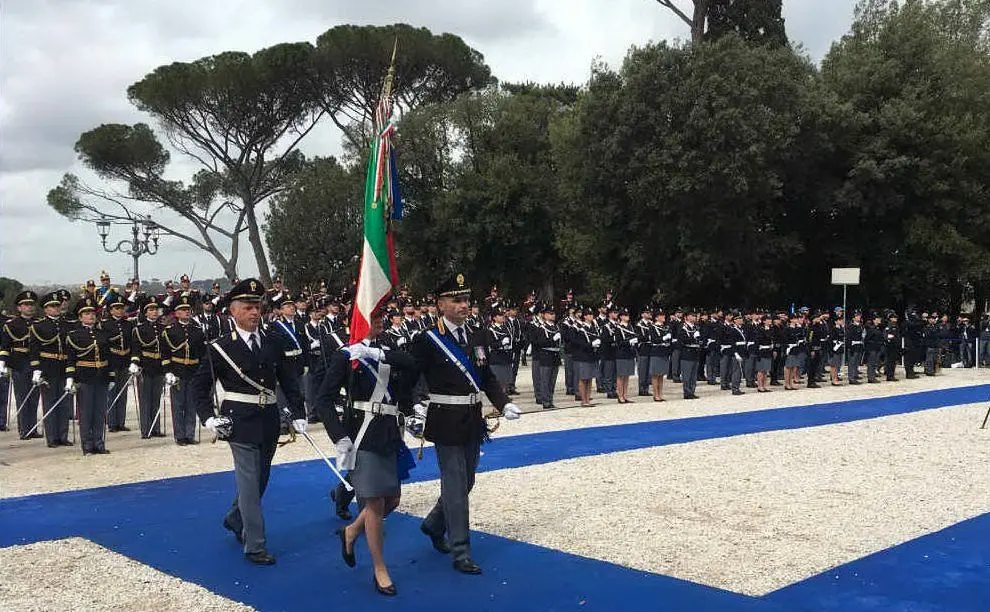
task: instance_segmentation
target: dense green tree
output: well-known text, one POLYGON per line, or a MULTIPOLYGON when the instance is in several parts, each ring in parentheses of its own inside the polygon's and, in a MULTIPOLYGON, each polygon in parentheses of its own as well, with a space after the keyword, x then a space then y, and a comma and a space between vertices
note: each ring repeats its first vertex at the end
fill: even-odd
POLYGON ((15 303, 15 298, 17 294, 23 290, 23 284, 17 280, 4 277, 0 277, 0 311, 11 313, 16 312, 15 303))
POLYGON ((316 44, 314 90, 316 101, 328 114, 356 151, 363 151, 372 135, 373 118, 395 50, 395 77, 392 90, 398 115, 422 105, 451 102, 463 92, 484 88, 492 82, 491 73, 482 55, 454 34, 435 35, 425 28, 415 28, 403 23, 386 26, 367 26, 343 25, 332 28, 319 36, 316 44))
POLYGON ((255 53, 228 52, 187 63, 163 65, 129 88, 128 97, 138 109, 154 117, 169 145, 202 167, 187 183, 166 178, 170 154, 147 124, 106 124, 84 133, 74 146, 84 164, 101 178, 119 184, 119 188, 94 188, 69 173, 48 195, 48 204, 70 219, 130 219, 160 208, 179 215, 180 223, 162 223, 164 233, 187 241, 207 251, 220 263, 229 279, 236 276, 240 234, 246 231, 261 277, 268 283, 270 275, 256 212, 258 206, 287 187, 304 160, 297 146, 324 113, 312 101, 313 47, 309 43, 279 44, 255 53))
POLYGON ((292 188, 274 198, 266 217, 265 234, 272 261, 289 287, 318 286, 319 281, 326 281, 330 290, 337 291, 347 288, 357 272, 357 258, 361 251, 363 232, 363 218, 364 176, 357 165, 347 169, 333 157, 310 160, 297 178, 292 188))
POLYGON ((710 0, 707 12, 707 26, 706 39, 713 40, 730 33, 734 33, 750 43, 757 44, 767 44, 775 46, 787 46, 788 42, 782 14, 782 0, 710 0))

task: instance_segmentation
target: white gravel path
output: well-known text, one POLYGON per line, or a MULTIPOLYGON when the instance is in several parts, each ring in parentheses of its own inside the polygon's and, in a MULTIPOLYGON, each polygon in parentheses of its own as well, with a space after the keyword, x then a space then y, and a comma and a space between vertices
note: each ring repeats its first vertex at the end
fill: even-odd
POLYGON ((23 612, 77 611, 86 612, 123 611, 132 612, 246 612, 252 608, 217 595, 201 587, 176 578, 81 538, 71 538, 0 549, 0 610, 23 612))

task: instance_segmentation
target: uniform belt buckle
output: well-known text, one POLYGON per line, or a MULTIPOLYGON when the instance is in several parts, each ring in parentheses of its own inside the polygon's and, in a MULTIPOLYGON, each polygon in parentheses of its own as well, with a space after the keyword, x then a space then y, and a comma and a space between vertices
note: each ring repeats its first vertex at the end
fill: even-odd
POLYGON ((382 403, 377 401, 370 402, 370 409, 371 407, 370 413, 374 415, 381 415, 383 412, 382 407, 382 403))
POLYGON ((479 403, 481 403, 480 395, 476 393, 472 393, 468 395, 469 401, 470 401, 472 405, 479 403))

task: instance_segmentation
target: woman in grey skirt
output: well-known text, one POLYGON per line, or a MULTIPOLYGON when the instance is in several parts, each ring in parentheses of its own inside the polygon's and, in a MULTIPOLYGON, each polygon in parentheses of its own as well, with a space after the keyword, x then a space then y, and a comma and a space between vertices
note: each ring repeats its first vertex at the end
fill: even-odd
POLYGON ((628 309, 622 309, 619 314, 619 323, 615 326, 614 336, 616 355, 616 393, 619 404, 632 403, 627 397, 629 379, 635 371, 636 359, 636 347, 639 342, 636 330, 630 325, 630 314, 628 309))
POLYGON ((763 393, 772 391, 768 388, 769 374, 772 364, 774 333, 772 326, 772 318, 769 313, 765 313, 761 318, 761 325, 756 332, 756 362, 755 366, 756 372, 757 391, 763 393))
MULTIPOLYGON (((414 369, 414 358, 401 350, 383 350, 376 338, 349 346, 332 353, 325 377, 316 396, 316 408, 329 436, 336 446, 338 467, 351 470, 348 477, 362 509, 356 519, 345 528, 337 530, 343 559, 348 566, 355 567, 354 543, 361 533, 365 534, 374 569, 374 586, 381 595, 394 596, 396 592, 383 557, 384 518, 399 505, 400 498, 400 467, 407 472, 412 458, 401 437, 400 416, 412 414, 411 398, 406 391, 410 385, 397 383, 397 371, 414 369), (333 403, 342 388, 347 390, 348 401, 342 414, 338 415, 333 403), (393 393, 406 393, 401 398, 393 393), (380 378, 385 384, 377 384, 380 378)), ((378 337, 382 327, 382 317, 375 313, 371 320, 369 339, 378 337)))
POLYGON ((653 326, 651 337, 652 348, 650 357, 649 370, 653 385, 653 398, 655 402, 663 402, 663 385, 664 377, 670 373, 670 358, 672 351, 672 332, 666 321, 666 314, 658 308, 653 326))
POLYGON ((593 406, 590 400, 591 380, 598 375, 598 369, 597 356, 601 341, 598 331, 594 324, 595 310, 591 308, 585 307, 581 311, 582 321, 576 324, 570 334, 573 365, 575 369, 575 377, 578 381, 578 393, 581 399, 581 407, 587 407, 593 406))

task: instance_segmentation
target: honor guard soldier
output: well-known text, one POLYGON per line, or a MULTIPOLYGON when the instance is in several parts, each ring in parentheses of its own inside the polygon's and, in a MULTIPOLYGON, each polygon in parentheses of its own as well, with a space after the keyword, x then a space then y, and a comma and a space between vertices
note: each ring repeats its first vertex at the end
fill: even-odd
POLYGON ((305 411, 294 365, 287 361, 282 336, 261 333, 260 326, 264 287, 257 279, 247 279, 233 286, 228 295, 229 310, 234 323, 234 330, 208 345, 207 353, 190 383, 193 399, 201 421, 221 439, 227 440, 232 451, 237 495, 222 524, 240 541, 248 561, 263 565, 275 564, 275 558, 267 552, 261 501, 269 480, 272 459, 276 451, 281 419, 278 413, 275 386, 280 385, 287 399, 296 432, 306 431, 305 411), (214 392, 216 382, 222 388, 218 415, 214 410, 214 392))
POLYGON ((693 310, 687 309, 684 314, 684 319, 679 331, 681 368, 680 372, 684 399, 699 399, 695 393, 696 389, 699 362, 701 355, 701 330, 696 326, 697 315, 693 310))
POLYGON ((152 437, 165 437, 161 430, 161 419, 153 419, 158 412, 162 397, 164 384, 164 368, 167 364, 167 358, 162 349, 161 335, 163 328, 159 320, 159 299, 151 295, 141 307, 146 320, 133 327, 131 347, 131 363, 129 367, 129 374, 135 375, 138 381, 137 390, 140 432, 143 440, 152 437))
POLYGON ((180 281, 179 296, 186 296, 190 298, 192 307, 195 307, 201 300, 201 292, 197 289, 191 287, 190 277, 186 274, 182 274, 180 277, 180 281))
POLYGON ((808 343, 807 388, 819 388, 818 381, 825 353, 825 348, 830 336, 830 328, 826 321, 827 313, 815 311, 812 321, 807 333, 808 343))
POLYGON ((19 314, 13 317, 5 323, 0 334, 0 375, 10 375, 13 388, 15 403, 21 410, 17 415, 19 438, 24 439, 42 437, 34 430, 38 417, 37 408, 40 395, 40 378, 33 376, 33 369, 30 364, 30 330, 38 298, 35 292, 29 290, 18 293, 14 300, 19 314))
POLYGON ((165 366, 164 382, 171 399, 174 438, 178 445, 196 444, 196 408, 193 399, 190 381, 198 368, 205 349, 205 338, 201 329, 191 322, 193 297, 180 294, 174 308, 175 321, 164 329, 162 334, 165 366))
POLYGON ((121 295, 113 295, 105 300, 105 307, 109 312, 109 316, 98 323, 99 328, 106 336, 110 345, 109 362, 114 373, 110 399, 114 404, 108 407, 107 423, 109 432, 130 431, 125 425, 129 393, 124 388, 130 380, 128 368, 131 362, 131 355, 134 323, 126 317, 126 306, 121 295))
MULTIPOLYGON (((65 393, 74 394, 79 416, 80 438, 83 454, 109 454, 104 440, 105 418, 108 401, 108 387, 114 375, 108 358, 110 346, 106 334, 96 327, 96 301, 88 296, 79 300, 74 310, 81 324, 69 333, 66 340, 67 351, 65 393)), ((71 401, 68 397, 62 401, 71 401)))
POLYGON ((629 379, 635 371, 636 361, 636 350, 639 340, 636 331, 630 323, 630 312, 626 309, 622 309, 619 313, 619 322, 613 327, 613 331, 616 355, 616 390, 617 400, 619 404, 631 403, 627 396, 629 379))
POLYGON ((275 276, 273 279, 273 285, 266 293, 266 300, 269 307, 274 309, 277 308, 276 301, 280 304, 286 292, 283 287, 283 283, 280 276, 275 276))
MULTIPOLYGON (((516 384, 520 363, 525 364, 525 355, 529 342, 529 334, 523 332, 523 323, 519 317, 519 309, 513 304, 507 304, 505 326, 510 332, 513 348, 513 357, 511 381, 507 390, 508 395, 518 395, 519 393, 516 388, 516 384)), ((534 319, 540 318, 534 315, 534 319)))
POLYGON ((383 344, 387 346, 392 350, 399 350, 408 351, 411 339, 403 324, 403 314, 397 310, 387 312, 387 318, 389 322, 388 328, 384 331, 381 339, 383 344))
POLYGON ((560 328, 556 323, 556 315, 553 304, 548 302, 541 307, 539 315, 535 318, 532 326, 530 339, 533 350, 533 359, 532 366, 535 371, 538 384, 536 388, 536 402, 545 410, 557 409, 553 402, 555 387, 561 361, 561 352, 563 340, 560 328))
POLYGON ((637 351, 637 361, 638 395, 644 397, 650 397, 650 381, 649 368, 650 356, 652 348, 651 337, 651 333, 653 325, 652 320, 652 314, 649 308, 644 308, 640 315, 640 320, 636 323, 635 328, 638 340, 637 351))
POLYGON ((490 311, 494 321, 485 332, 488 351, 489 363, 496 378, 502 385, 506 393, 511 385, 514 348, 512 333, 506 326, 504 310, 499 306, 494 306, 490 311))
POLYGON ((205 298, 202 302, 202 313, 194 316, 194 320, 203 333, 206 342, 210 342, 217 339, 225 332, 224 323, 216 311, 220 298, 219 294, 211 294, 205 295, 205 298))
POLYGON ((853 315, 852 321, 847 328, 846 337, 848 345, 848 362, 847 366, 848 376, 848 381, 850 385, 858 385, 862 383, 859 381, 860 373, 859 368, 862 363, 865 350, 865 330, 862 323, 862 312, 856 311, 853 315))
POLYGON ((869 319, 866 325, 864 343, 866 354, 867 382, 876 384, 880 382, 877 377, 879 371, 880 361, 880 354, 884 346, 884 333, 881 325, 882 319, 879 313, 874 313, 867 318, 869 319))
POLYGON ((895 381, 899 380, 895 377, 896 367, 901 355, 901 335, 898 323, 898 318, 896 312, 889 312, 887 318, 887 323, 884 329, 884 343, 885 347, 884 358, 884 372, 887 381, 895 381))
MULTIPOLYGON (((297 388, 302 389, 305 363, 303 353, 303 344, 304 330, 297 330, 295 316, 295 303, 292 295, 288 292, 283 292, 281 297, 274 298, 273 305, 276 310, 276 315, 269 328, 273 334, 280 336, 284 347, 285 364, 294 371, 297 379, 297 388)), ((277 391, 278 404, 280 412, 284 417, 287 408, 291 408, 288 399, 279 387, 277 391)), ((291 423, 283 422, 282 432, 287 433, 291 423)))
POLYGON ((71 418, 72 406, 70 401, 61 400, 65 386, 66 350, 65 343, 67 331, 60 317, 61 302, 56 292, 51 292, 41 297, 41 304, 45 316, 32 324, 31 328, 30 357, 31 367, 34 368, 33 381, 38 382, 45 381, 40 389, 44 419, 44 429, 48 447, 68 446, 69 422, 71 418))
POLYGON ((503 415, 509 420, 518 418, 521 412, 508 398, 492 372, 485 349, 483 336, 466 325, 471 291, 462 274, 457 274, 440 285, 437 296, 441 317, 437 327, 419 335, 413 340, 411 351, 419 370, 426 380, 430 397, 428 410, 417 406, 417 414, 426 416, 425 439, 434 442, 440 471, 441 497, 421 525, 421 530, 431 539, 435 550, 452 553, 454 570, 468 574, 480 574, 482 569, 471 559, 469 523, 469 494, 473 486, 482 442, 488 435, 485 417, 482 412, 481 392, 485 394, 494 406, 496 415, 503 415))

